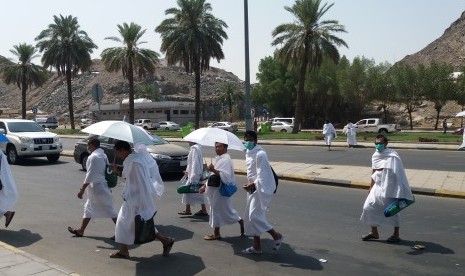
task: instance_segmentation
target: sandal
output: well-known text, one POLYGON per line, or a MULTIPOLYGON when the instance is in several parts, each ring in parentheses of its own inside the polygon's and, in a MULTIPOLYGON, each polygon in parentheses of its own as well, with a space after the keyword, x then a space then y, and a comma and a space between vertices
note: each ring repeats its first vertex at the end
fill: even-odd
POLYGON ((216 236, 215 234, 210 234, 212 235, 207 235, 203 238, 206 240, 217 240, 221 239, 221 236, 220 235, 216 236))
POLYGON ((177 213, 180 215, 185 215, 183 216, 192 215, 192 213, 190 212, 182 211, 177 213))
POLYGON ((284 239, 284 237, 285 236, 281 235, 281 238, 277 240, 274 240, 274 245, 272 249, 275 252, 277 252, 280 248, 284 239))
POLYGON ((8 217, 6 217, 5 224, 5 228, 7 228, 11 222, 15 214, 14 210, 13 213, 12 211, 8 217))
POLYGON ((193 215, 200 216, 208 216, 208 213, 204 212, 200 210, 200 211, 197 212, 193 215))
POLYGON ((391 235, 393 236, 390 236, 387 240, 388 243, 396 243, 400 242, 400 238, 397 236, 391 235))
POLYGON ((264 253, 260 250, 256 250, 252 245, 251 247, 247 248, 244 250, 242 250, 242 253, 247 254, 260 254, 264 253))
POLYGON ((130 257, 129 254, 125 254, 120 252, 119 250, 118 252, 116 252, 110 255, 110 258, 128 259, 130 257))
POLYGON ((375 236, 371 233, 368 233, 368 234, 361 237, 361 238, 363 241, 376 240, 380 238, 375 236))
POLYGON ((163 253, 162 255, 166 257, 170 255, 169 254, 173 246, 175 240, 173 239, 175 238, 170 238, 171 242, 169 244, 165 245, 163 245, 163 253))
POLYGON ((81 234, 76 230, 78 229, 73 229, 72 227, 68 227, 68 230, 70 233, 75 235, 75 237, 83 237, 83 234, 81 234))

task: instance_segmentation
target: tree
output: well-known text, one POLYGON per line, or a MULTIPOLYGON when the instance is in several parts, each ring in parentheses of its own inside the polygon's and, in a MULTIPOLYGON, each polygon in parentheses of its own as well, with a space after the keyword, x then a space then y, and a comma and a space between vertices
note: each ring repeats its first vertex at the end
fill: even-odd
POLYGON ((424 72, 424 66, 420 66, 416 69, 410 67, 405 65, 401 65, 393 67, 391 73, 393 78, 393 82, 395 89, 396 93, 396 97, 399 101, 401 103, 405 105, 405 110, 409 116, 410 125, 410 129, 413 130, 413 125, 412 112, 416 111, 418 107, 422 105, 424 97, 422 93, 421 84, 422 81, 420 77, 424 72))
POLYGON ((26 91, 33 86, 40 87, 48 80, 48 73, 43 67, 33 64, 32 60, 37 57, 37 50, 34 46, 24 43, 22 44, 14 45, 12 50, 9 51, 19 59, 17 63, 5 61, 0 67, 0 71, 3 81, 7 84, 15 83, 21 91, 22 105, 21 103, 22 111, 22 119, 26 118, 26 91))
POLYGON ((161 96, 160 90, 157 84, 147 81, 143 83, 142 83, 137 86, 136 92, 136 96, 138 96, 142 98, 147 98, 151 100, 158 101, 162 100, 162 94, 161 96))
MULTIPOLYGON (((295 70, 288 68, 279 60, 273 57, 266 57, 260 60, 257 76, 257 80, 260 82, 254 87, 251 94, 254 105, 264 107, 271 113, 286 117, 291 117, 295 110, 294 106, 296 90, 297 78, 295 70)), ((260 112, 256 111, 256 117, 260 112)))
POLYGON ((236 83, 232 82, 226 82, 220 86, 220 93, 217 99, 221 102, 226 103, 229 113, 229 121, 231 122, 233 121, 232 114, 233 110, 233 106, 243 99, 243 94, 239 92, 239 89, 236 83))
POLYGON ((275 28, 272 33, 274 39, 272 42, 272 46, 281 45, 283 46, 276 51, 276 56, 286 64, 292 63, 296 66, 300 66, 298 87, 296 99, 295 118, 295 124, 293 129, 293 133, 297 133, 303 118, 303 104, 305 79, 307 72, 307 68, 311 71, 318 69, 322 63, 324 58, 331 58, 336 64, 339 60, 340 56, 336 46, 348 46, 343 40, 334 35, 334 33, 345 32, 345 27, 341 25, 335 20, 321 20, 325 14, 334 4, 326 4, 321 5, 321 0, 297 0, 291 8, 287 6, 284 8, 295 17, 294 23, 282 24, 275 28))
POLYGON ((444 105, 450 100, 454 100, 453 89, 453 78, 450 76, 453 70, 452 66, 444 64, 438 64, 433 61, 430 66, 426 68, 425 72, 422 76, 423 79, 422 84, 423 94, 425 95, 425 99, 430 101, 434 103, 434 107, 436 111, 436 115, 435 130, 437 130, 439 121, 440 113, 444 105))
POLYGON ((92 63, 90 55, 97 47, 89 37, 86 32, 80 29, 77 18, 70 15, 65 17, 61 15, 59 17, 54 15, 54 23, 50 24, 47 29, 43 30, 35 39, 40 52, 43 52, 42 61, 44 68, 53 67, 56 69, 59 76, 64 75, 66 78, 70 120, 72 129, 75 129, 74 118, 72 90, 72 86, 71 82, 72 78, 78 72, 88 70, 92 63))
POLYGON ((388 71, 391 65, 387 63, 382 63, 368 69, 367 74, 367 97, 370 101, 374 100, 380 102, 379 108, 383 110, 384 118, 384 122, 388 122, 388 112, 390 107, 396 100, 396 95, 394 86, 392 82, 392 79, 388 71))
POLYGON ((177 4, 180 8, 170 8, 165 11, 165 15, 172 15, 172 17, 162 21, 155 31, 160 33, 162 40, 161 51, 166 54, 167 64, 171 66, 173 65, 180 64, 184 66, 186 72, 195 74, 195 128, 199 128, 200 114, 200 77, 201 73, 209 69, 210 59, 215 58, 218 62, 225 57, 222 48, 223 40, 228 38, 224 28, 227 28, 227 24, 223 21, 215 17, 210 13, 212 9, 211 5, 203 0, 178 0, 177 4))
POLYGON ((134 72, 137 72, 138 76, 141 77, 154 74, 156 65, 158 61, 159 54, 151 50, 139 47, 140 44, 147 43, 138 41, 144 34, 146 30, 141 30, 141 26, 134 23, 124 23, 117 26, 122 39, 115 37, 107 37, 106 39, 121 43, 125 46, 121 47, 114 47, 103 50, 101 57, 107 71, 114 72, 121 70, 123 74, 123 77, 127 79, 129 83, 129 121, 132 125, 134 122, 134 72))

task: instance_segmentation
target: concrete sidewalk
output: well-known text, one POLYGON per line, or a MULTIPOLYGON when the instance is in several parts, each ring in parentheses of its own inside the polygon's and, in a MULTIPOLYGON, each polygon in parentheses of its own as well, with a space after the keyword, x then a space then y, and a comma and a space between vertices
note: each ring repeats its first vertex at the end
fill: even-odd
POLYGON ((76 272, 69 271, 54 264, 46 260, 40 258, 14 247, 0 241, 0 275, 10 275, 14 276, 21 275, 36 275, 51 276, 58 275, 71 275, 75 276, 80 275, 75 273, 76 272))

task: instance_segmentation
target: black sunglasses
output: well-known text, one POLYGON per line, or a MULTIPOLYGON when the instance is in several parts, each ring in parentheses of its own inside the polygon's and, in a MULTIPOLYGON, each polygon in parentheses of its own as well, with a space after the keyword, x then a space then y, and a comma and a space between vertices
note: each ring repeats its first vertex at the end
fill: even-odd
POLYGON ((385 143, 383 142, 376 142, 373 144, 377 145, 381 145, 385 143))

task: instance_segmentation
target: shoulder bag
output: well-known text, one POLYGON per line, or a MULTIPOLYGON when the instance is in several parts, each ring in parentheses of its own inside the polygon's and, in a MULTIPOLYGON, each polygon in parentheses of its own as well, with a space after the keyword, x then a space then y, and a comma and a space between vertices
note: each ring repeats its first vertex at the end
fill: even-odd
MULTIPOLYGON (((135 237, 134 244, 142 244, 150 242, 155 240, 155 227, 153 217, 148 220, 143 220, 139 214, 135 218, 135 237)), ((154 217, 156 213, 157 212, 155 212, 154 217)))

